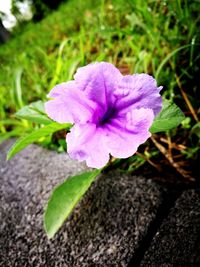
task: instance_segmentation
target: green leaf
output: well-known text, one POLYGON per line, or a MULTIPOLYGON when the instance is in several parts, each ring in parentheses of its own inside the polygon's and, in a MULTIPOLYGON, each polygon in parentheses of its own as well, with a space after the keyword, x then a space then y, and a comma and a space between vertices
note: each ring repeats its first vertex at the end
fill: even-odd
POLYGON ((199 138, 200 138, 200 122, 196 123, 193 127, 192 126, 191 133, 194 134, 199 138))
POLYGON ((40 138, 46 136, 62 129, 68 129, 72 126, 71 125, 70 123, 61 124, 54 122, 52 123, 47 125, 42 128, 35 130, 31 133, 24 136, 16 141, 9 151, 7 155, 7 160, 11 159, 14 155, 23 149, 30 144, 36 141, 40 138))
POLYGON ((176 127, 181 123, 184 118, 184 114, 183 113, 177 105, 168 100, 164 99, 163 102, 163 107, 161 111, 155 119, 150 129, 150 130, 151 133, 155 133, 169 130, 176 127))
POLYGON ((52 120, 48 118, 45 112, 44 105, 45 104, 41 101, 36 101, 38 102, 34 102, 27 106, 25 106, 19 110, 19 111, 15 113, 16 116, 22 119, 25 119, 29 121, 41 124, 45 124, 46 125, 52 123, 52 120))
POLYGON ((68 178, 68 179, 57 187, 53 192, 48 202, 46 210, 44 216, 44 225, 48 238, 52 238, 72 211, 73 209, 87 190, 96 177, 100 172, 100 170, 94 170, 94 171, 82 173, 82 174, 68 178))
POLYGON ((21 135, 23 130, 22 129, 21 127, 18 127, 13 130, 2 134, 0 134, 0 144, 4 141, 12 137, 20 136, 21 135))
POLYGON ((162 69, 163 69, 163 67, 171 58, 172 57, 177 53, 182 50, 191 46, 194 46, 194 44, 188 44, 177 48, 167 55, 163 60, 158 67, 156 72, 155 74, 155 78, 158 82, 158 78, 160 74, 162 69))

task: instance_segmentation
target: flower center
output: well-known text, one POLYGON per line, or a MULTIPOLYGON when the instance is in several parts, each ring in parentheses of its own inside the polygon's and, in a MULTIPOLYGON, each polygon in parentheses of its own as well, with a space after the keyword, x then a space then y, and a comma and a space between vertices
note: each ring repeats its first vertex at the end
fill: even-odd
POLYGON ((109 108, 111 109, 108 109, 105 113, 101 119, 100 117, 99 125, 101 125, 101 126, 108 123, 110 119, 111 119, 115 116, 116 112, 117 111, 113 108, 109 108))

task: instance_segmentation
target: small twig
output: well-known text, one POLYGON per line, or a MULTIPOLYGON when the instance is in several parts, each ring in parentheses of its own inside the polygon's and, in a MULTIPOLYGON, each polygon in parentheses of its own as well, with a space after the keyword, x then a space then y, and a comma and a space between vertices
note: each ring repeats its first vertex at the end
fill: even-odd
POLYGON ((189 100, 187 95, 183 89, 179 78, 177 74, 175 74, 176 79, 178 86, 185 101, 190 111, 193 116, 193 117, 197 123, 199 121, 194 109, 192 105, 189 100))
POLYGON ((171 159, 172 157, 172 145, 171 138, 168 134, 167 136, 167 140, 168 148, 168 154, 171 159))
MULTIPOLYGON (((170 143, 171 149, 181 150, 185 150, 187 147, 181 144, 170 143)), ((160 140, 162 142, 168 144, 168 142, 165 138, 161 137, 160 140)))
MULTIPOLYGON (((194 178, 189 175, 188 172, 181 168, 179 164, 176 162, 174 162, 173 157, 171 157, 168 153, 167 149, 158 142, 154 139, 156 138, 151 137, 151 139, 155 145, 165 157, 168 160, 172 167, 174 167, 178 173, 179 173, 186 179, 191 180, 189 181, 194 181, 194 178)), ((182 163, 181 164, 182 166, 182 163)))
POLYGON ((181 154, 177 154, 179 155, 174 155, 173 158, 176 159, 183 158, 183 155, 181 154))
POLYGON ((160 172, 162 171, 160 170, 162 170, 160 166, 151 161, 149 158, 142 154, 138 152, 136 152, 137 155, 144 159, 151 165, 155 168, 160 172))

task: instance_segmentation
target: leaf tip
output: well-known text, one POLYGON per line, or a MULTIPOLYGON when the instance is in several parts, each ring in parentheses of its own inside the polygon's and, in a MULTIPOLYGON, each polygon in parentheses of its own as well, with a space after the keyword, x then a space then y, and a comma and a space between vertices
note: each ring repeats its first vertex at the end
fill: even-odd
POLYGON ((50 240, 51 239, 54 237, 56 232, 51 230, 51 228, 50 230, 47 224, 46 217, 46 212, 45 210, 43 222, 44 229, 48 239, 50 240))
POLYGON ((6 157, 6 161, 9 161, 12 157, 11 153, 10 152, 9 150, 6 157))
POLYGON ((46 235, 49 240, 53 238, 55 234, 56 233, 53 233, 47 230, 45 226, 44 227, 46 235))

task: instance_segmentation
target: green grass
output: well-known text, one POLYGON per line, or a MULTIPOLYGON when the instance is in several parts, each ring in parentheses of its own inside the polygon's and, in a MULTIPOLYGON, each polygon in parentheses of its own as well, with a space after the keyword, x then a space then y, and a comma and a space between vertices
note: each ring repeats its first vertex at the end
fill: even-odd
MULTIPOLYGON (((200 99, 198 89, 198 77, 200 62, 199 50, 200 38, 199 30, 200 24, 199 1, 176 0, 172 1, 112 0, 108 1, 98 0, 71 0, 60 7, 58 11, 54 12, 39 23, 35 24, 30 23, 22 34, 0 47, 0 60, 1 64, 0 79, 0 116, 1 120, 0 127, 1 132, 0 141, 14 135, 21 135, 20 128, 22 133, 35 125, 22 121, 17 121, 13 115, 21 107, 33 101, 46 98, 47 92, 57 83, 72 79, 76 68, 94 61, 108 61, 118 66, 123 73, 135 73, 146 72, 156 77, 158 84, 164 86, 163 94, 166 98, 171 99, 179 105, 186 114, 186 120, 179 129, 166 133, 165 137, 175 143, 179 141, 187 147, 182 154, 186 157, 196 159, 199 154, 199 149, 192 149, 199 144, 198 134, 192 132, 197 122, 195 118, 199 116, 200 99), (187 96, 183 99, 183 90, 187 96)), ((159 153, 152 152, 148 152, 148 159, 159 153)), ((134 167, 132 161, 129 166, 134 167)), ((145 160, 136 160, 141 163, 145 160)), ((146 151, 142 151, 144 156, 146 151)), ((148 144, 144 150, 148 148, 148 144)))

